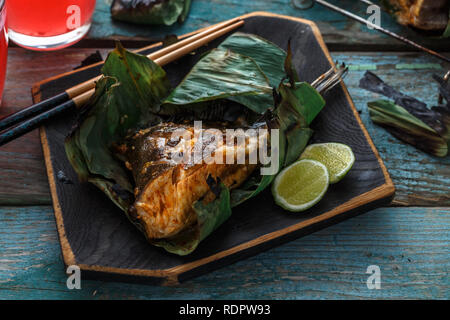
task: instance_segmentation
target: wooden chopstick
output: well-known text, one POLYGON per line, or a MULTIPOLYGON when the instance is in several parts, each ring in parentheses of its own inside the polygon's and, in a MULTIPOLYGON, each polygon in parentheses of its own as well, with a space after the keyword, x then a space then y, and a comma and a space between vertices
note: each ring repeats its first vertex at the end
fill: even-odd
MULTIPOLYGON (((205 36, 205 37, 197 39, 196 41, 190 42, 186 45, 170 52, 169 53, 154 60, 155 63, 161 66, 164 66, 186 55, 196 49, 223 35, 224 35, 237 28, 243 25, 244 21, 240 20, 233 24, 205 36)), ((96 90, 93 88, 73 98, 72 99, 77 107, 79 107, 88 101, 89 99, 96 90)))
MULTIPOLYGON (((80 107, 88 101, 95 91, 94 87, 83 92, 80 88, 72 91, 73 94, 78 93, 68 100, 64 102, 64 98, 69 95, 65 92, 54 97, 57 103, 54 100, 49 104, 53 106, 49 108, 48 105, 37 104, 31 107, 37 106, 36 110, 40 112, 34 117, 19 124, 15 127, 7 130, 0 134, 0 146, 23 135, 24 134, 37 128, 51 118, 69 110, 80 107)), ((189 53, 243 25, 245 21, 238 19, 233 19, 231 26, 228 21, 216 26, 213 32, 205 32, 210 30, 209 29, 201 33, 194 36, 196 38, 184 42, 185 46, 176 46, 177 49, 167 52, 154 60, 156 64, 163 66, 178 59, 183 56, 189 53), (221 29, 216 27, 220 25, 221 29)), ((92 81, 95 87, 95 81, 101 78, 101 75, 81 84, 81 88, 89 88, 88 82, 92 81)), ((169 47, 163 49, 167 50, 169 47)))
MULTIPOLYGON (((176 50, 183 48, 192 43, 197 41, 201 41, 206 37, 229 26, 242 20, 239 18, 236 18, 220 23, 204 31, 185 39, 178 42, 148 55, 147 56, 149 59, 154 60, 161 58, 171 53, 176 50)), ((66 92, 70 99, 71 99, 95 87, 95 82, 101 78, 101 75, 98 76, 66 90, 66 92)))
MULTIPOLYGON (((101 75, 86 81, 71 88, 67 89, 63 92, 57 95, 47 99, 9 115, 0 120, 0 131, 4 130, 17 124, 29 118, 42 113, 76 97, 79 96, 95 87, 95 83, 101 78, 101 75)), ((193 42, 198 41, 218 31, 241 21, 240 18, 235 18, 212 26, 200 32, 178 42, 170 46, 161 49, 147 56, 149 58, 153 60, 160 58, 193 42)), ((78 105, 82 104, 86 96, 75 99, 78 105)))

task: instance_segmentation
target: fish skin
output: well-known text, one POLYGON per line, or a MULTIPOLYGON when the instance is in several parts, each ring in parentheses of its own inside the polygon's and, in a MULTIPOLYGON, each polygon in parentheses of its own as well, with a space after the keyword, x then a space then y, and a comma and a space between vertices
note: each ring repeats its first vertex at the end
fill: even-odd
MULTIPOLYGON (((129 138, 124 149, 127 167, 132 173, 136 184, 135 195, 136 199, 132 209, 134 213, 135 221, 145 233, 148 239, 159 239, 172 237, 195 223, 197 218, 195 212, 192 208, 193 203, 200 200, 206 203, 214 200, 215 196, 207 182, 209 176, 221 182, 230 189, 236 188, 244 182, 258 166, 257 164, 233 164, 203 163, 199 164, 191 163, 175 163, 167 151, 168 144, 171 150, 184 143, 182 139, 175 141, 171 138, 173 132, 178 129, 184 129, 193 132, 193 126, 188 124, 163 123, 147 129, 139 131, 129 138), (161 144, 162 137, 170 142, 167 144, 161 144)), ((231 127, 224 124, 217 124, 207 126, 221 130, 225 140, 225 129, 231 127)), ((203 149, 212 142, 203 140, 202 145, 203 149)), ((246 154, 250 151, 246 148, 246 154)))
POLYGON ((387 5, 387 7, 396 17, 398 22, 403 25, 410 25, 423 30, 440 30, 445 29, 448 23, 449 16, 448 13, 450 5, 449 0, 383 0, 382 2, 387 5))

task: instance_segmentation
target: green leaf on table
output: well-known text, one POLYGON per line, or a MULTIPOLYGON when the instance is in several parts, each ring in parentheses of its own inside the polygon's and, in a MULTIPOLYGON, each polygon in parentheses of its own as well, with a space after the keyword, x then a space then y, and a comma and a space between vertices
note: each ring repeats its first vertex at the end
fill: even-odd
POLYGON ((387 84, 381 79, 373 73, 368 71, 360 81, 360 87, 376 93, 381 94, 393 100, 392 102, 381 100, 369 103, 369 107, 373 120, 380 125, 384 127, 395 136, 404 141, 424 151, 433 155, 442 157, 448 154, 448 150, 450 142, 450 87, 444 79, 435 75, 432 77, 440 84, 439 93, 444 96, 447 103, 430 108, 423 102, 413 97, 407 95, 387 84))
POLYGON ((113 19, 130 22, 138 24, 157 25, 171 25, 178 21, 183 22, 186 18, 190 10, 191 0, 160 0, 156 1, 140 0, 114 0, 111 6, 111 15, 113 19))
POLYGON ((442 37, 446 38, 449 37, 450 37, 450 8, 449 11, 449 18, 447 26, 444 32, 442 37))
POLYGON ((370 116, 373 122, 387 129, 391 134, 400 139, 426 152, 436 156, 443 157, 448 154, 448 142, 433 129, 422 121, 410 113, 404 108, 388 100, 376 100, 378 101, 369 102, 368 104, 370 116))

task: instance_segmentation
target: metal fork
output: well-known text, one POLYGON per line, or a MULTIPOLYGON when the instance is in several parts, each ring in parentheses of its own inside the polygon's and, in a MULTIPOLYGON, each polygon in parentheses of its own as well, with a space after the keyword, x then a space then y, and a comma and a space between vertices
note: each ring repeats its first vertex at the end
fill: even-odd
POLYGON ((310 86, 314 87, 322 96, 326 93, 338 84, 339 84, 342 79, 347 75, 348 71, 348 67, 343 63, 341 64, 337 64, 337 70, 333 67, 313 81, 310 86))

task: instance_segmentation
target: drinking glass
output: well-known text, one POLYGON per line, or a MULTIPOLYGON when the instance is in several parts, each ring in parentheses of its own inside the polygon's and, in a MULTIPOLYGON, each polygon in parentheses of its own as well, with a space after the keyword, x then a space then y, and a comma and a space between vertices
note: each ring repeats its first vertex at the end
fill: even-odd
POLYGON ((81 39, 88 31, 90 27, 92 15, 95 9, 96 0, 7 0, 6 5, 8 13, 7 20, 7 26, 9 38, 20 46, 34 50, 54 50, 63 48, 72 45, 81 39))
POLYGON ((0 103, 1 105, 2 96, 4 85, 6 71, 7 59, 7 54, 8 38, 6 32, 5 24, 6 16, 6 11, 5 0, 0 0, 0 103))

